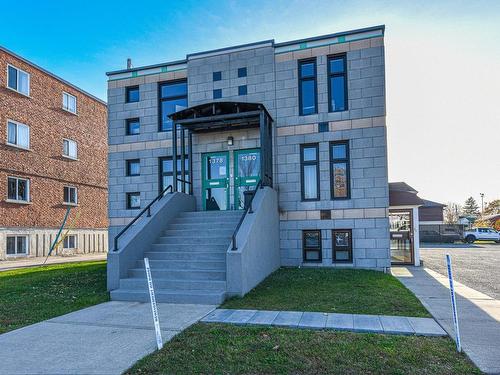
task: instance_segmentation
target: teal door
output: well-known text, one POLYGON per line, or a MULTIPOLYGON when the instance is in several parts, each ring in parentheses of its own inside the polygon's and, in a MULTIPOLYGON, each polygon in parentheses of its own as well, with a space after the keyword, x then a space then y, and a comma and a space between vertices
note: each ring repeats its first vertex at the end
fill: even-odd
POLYGON ((260 149, 251 149, 247 150, 240 150, 234 151, 234 200, 236 209, 244 209, 244 191, 255 190, 256 186, 260 179, 260 149))
POLYGON ((203 154, 202 159, 202 201, 204 210, 229 210, 229 156, 228 152, 215 152, 211 153, 203 154))

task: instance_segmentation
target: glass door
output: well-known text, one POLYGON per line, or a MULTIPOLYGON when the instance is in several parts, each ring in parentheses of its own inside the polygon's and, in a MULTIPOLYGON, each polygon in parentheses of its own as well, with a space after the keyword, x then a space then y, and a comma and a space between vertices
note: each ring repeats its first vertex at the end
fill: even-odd
POLYGON ((229 207, 229 156, 228 152, 218 152, 214 153, 203 154, 202 159, 202 192, 203 210, 227 210, 229 207))
POLYGON ((392 264, 413 264, 413 236, 412 229, 411 210, 395 210, 389 212, 390 230, 390 240, 391 260, 392 264))
POLYGON ((244 192, 247 191, 255 190, 256 186, 260 179, 260 149, 252 149, 248 150, 240 150, 234 151, 234 200, 236 209, 244 209, 244 192))

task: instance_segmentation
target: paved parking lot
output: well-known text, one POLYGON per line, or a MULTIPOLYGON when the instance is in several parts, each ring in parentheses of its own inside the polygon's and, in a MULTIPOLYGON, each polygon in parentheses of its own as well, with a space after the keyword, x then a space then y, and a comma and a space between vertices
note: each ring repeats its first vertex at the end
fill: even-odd
POLYGON ((421 258, 424 262, 424 266, 433 270, 443 275, 447 275, 445 256, 446 253, 451 253, 454 277, 458 281, 467 286, 488 295, 493 298, 500 299, 500 244, 490 243, 476 243, 474 244, 421 244, 421 258))

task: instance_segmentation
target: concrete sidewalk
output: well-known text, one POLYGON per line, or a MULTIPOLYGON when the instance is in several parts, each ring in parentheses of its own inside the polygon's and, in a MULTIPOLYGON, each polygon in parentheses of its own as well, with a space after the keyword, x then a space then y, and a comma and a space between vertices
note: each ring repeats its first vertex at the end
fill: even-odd
MULTIPOLYGON (((103 260, 107 260, 107 253, 92 253, 90 254, 84 254, 69 256, 50 256, 47 260, 46 265, 55 264, 59 264, 75 262, 82 262, 103 260)), ((27 268, 32 267, 41 266, 45 260, 45 257, 36 257, 32 258, 28 258, 15 260, 0 261, 0 272, 10 270, 22 268, 27 268)))
POLYGON ((332 329, 356 332, 430 336, 446 336, 446 332, 431 318, 408 317, 377 315, 349 314, 291 311, 242 310, 234 309, 216 309, 200 321, 208 323, 225 323, 239 325, 261 325, 311 329, 332 329))
MULTIPOLYGON (((457 304, 462 346, 465 352, 481 371, 488 373, 500 373, 500 301, 468 287, 455 281, 455 289, 457 297, 457 304)), ((448 281, 447 277, 429 269, 413 267, 393 267, 392 272, 407 288, 411 290, 451 337, 455 339, 448 281)))
MULTIPOLYGON (((156 343, 150 303, 124 302, 113 301, 101 304, 0 335, 0 374, 120 374, 131 366, 139 359, 156 350, 156 343)), ((164 343, 174 336, 212 311, 217 306, 205 305, 171 304, 158 304, 159 317, 164 343)))

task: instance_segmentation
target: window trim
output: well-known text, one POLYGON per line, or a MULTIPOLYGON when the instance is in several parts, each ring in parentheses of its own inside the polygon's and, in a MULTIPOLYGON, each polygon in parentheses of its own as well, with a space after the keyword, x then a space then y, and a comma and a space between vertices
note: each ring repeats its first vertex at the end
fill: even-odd
POLYGON ((351 192, 350 169, 350 149, 349 140, 341 140, 337 141, 331 141, 329 144, 330 180, 330 188, 331 200, 347 200, 351 199, 351 192), (346 197, 335 197, 334 192, 334 187, 333 164, 336 163, 346 163, 347 187, 347 193, 346 197), (337 159, 333 157, 333 145, 346 145, 346 158, 339 158, 337 159))
POLYGON ((139 196, 139 201, 141 200, 141 196, 140 192, 127 192, 126 195, 126 209, 131 210, 136 210, 141 208, 141 206, 139 203, 139 207, 132 207, 130 204, 130 197, 134 195, 134 196, 137 195, 139 196))
POLYGON ((30 243, 29 238, 30 238, 29 234, 7 234, 5 237, 5 256, 8 257, 15 257, 28 256, 30 252, 30 243), (20 238, 18 237, 22 237, 25 239, 26 243, 26 252, 24 253, 18 253, 17 250, 17 238, 20 238), (7 251, 7 238, 9 237, 14 237, 15 239, 15 253, 13 254, 8 254, 7 251))
POLYGON ((27 97, 30 97, 31 89, 31 74, 26 71, 15 66, 9 63, 8 62, 6 69, 6 87, 11 90, 20 94, 27 97), (11 67, 26 74, 28 78, 28 92, 27 94, 20 91, 19 90, 19 74, 17 74, 17 77, 16 82, 17 88, 15 89, 10 87, 9 84, 9 67, 11 67))
POLYGON ((332 229, 332 263, 345 263, 349 264, 353 263, 353 246, 352 229, 332 229), (348 247, 349 254, 349 258, 346 260, 337 260, 336 258, 335 241, 335 237, 334 237, 336 232, 348 232, 349 234, 349 249, 348 247))
POLYGON ((298 79, 299 106, 299 116, 308 116, 313 115, 318 113, 318 100, 317 77, 317 61, 316 57, 312 58, 302 59, 297 61, 298 65, 298 69, 297 73, 298 79), (314 80, 315 100, 315 110, 313 113, 305 114, 303 113, 302 98, 302 81, 314 80), (301 65, 307 63, 314 63, 314 73, 313 77, 309 77, 303 78, 301 76, 301 65))
POLYGON ((186 108, 190 107, 189 106, 188 85, 187 78, 181 78, 183 79, 178 79, 158 82, 158 132, 167 132, 172 131, 172 129, 166 130, 162 130, 162 102, 169 100, 175 100, 179 99, 186 98, 186 104, 187 102, 186 108), (161 89, 163 85, 173 84, 180 83, 185 81, 186 85, 186 95, 181 95, 173 96, 165 98, 162 98, 161 93, 161 89))
MULTIPOLYGON (((75 140, 67 138, 63 138, 63 149, 62 156, 65 158, 72 160, 78 160, 78 144, 75 140), (66 155, 64 149, 64 143, 65 141, 72 142, 76 143, 75 144, 76 156, 66 155)), ((69 151, 69 146, 68 148, 68 153, 69 151)))
POLYGON ((62 108, 63 110, 72 114, 77 115, 78 108, 77 105, 77 97, 65 91, 63 91, 62 94, 62 108), (65 95, 69 97, 70 97, 74 98, 75 102, 75 111, 71 111, 69 108, 64 106, 64 99, 65 95))
POLYGON ((6 145, 21 149, 30 151, 31 142, 30 137, 31 139, 31 131, 30 127, 26 124, 13 120, 9 119, 7 119, 6 126, 6 145), (16 140, 18 139, 17 135, 18 131, 17 129, 19 126, 23 126, 27 127, 28 131, 28 147, 25 147, 16 143, 17 144, 10 143, 9 140, 9 123, 12 123, 16 125, 16 140))
POLYGON ((320 201, 320 180, 319 157, 319 143, 309 143, 305 144, 300 144, 300 157, 301 189, 301 201, 305 202, 316 201, 320 201), (313 165, 316 164, 316 184, 317 198, 305 198, 304 170, 304 166, 309 165, 313 165), (304 154, 303 152, 305 148, 316 148, 316 161, 304 161, 304 154))
POLYGON ((10 203, 29 204, 31 203, 30 185, 30 179, 28 178, 20 177, 9 175, 7 177, 7 197, 6 201, 10 203), (18 199, 18 180, 23 180, 27 182, 26 187, 27 185, 27 195, 26 200, 18 199), (9 178, 16 179, 16 199, 9 198, 9 193, 8 188, 9 178))
POLYGON ((348 99, 348 88, 347 65, 347 57, 345 53, 341 54, 337 54, 328 56, 327 60, 328 80, 328 112, 343 112, 349 110, 348 99), (331 78, 340 76, 344 76, 344 91, 345 105, 343 110, 333 110, 331 104, 331 96, 333 92, 331 86, 331 78), (330 61, 336 59, 340 59, 338 58, 343 58, 344 70, 342 73, 331 73, 331 66, 330 61))
POLYGON ((124 162, 126 162, 126 176, 129 177, 140 176, 140 167, 141 167, 139 158, 134 158, 136 159, 128 159, 124 162), (139 173, 137 174, 131 174, 130 167, 131 163, 135 162, 133 163, 137 162, 139 165, 139 173))
MULTIPOLYGON (((78 189, 76 186, 70 185, 64 185, 63 188, 63 203, 64 205, 77 206, 78 204, 78 189), (65 191, 66 187, 68 189, 74 189, 75 191, 75 202, 65 201, 65 191)), ((69 198, 71 195, 69 190, 68 195, 69 198)))
MULTIPOLYGON (((323 259, 322 252, 323 248, 322 247, 322 234, 320 229, 304 229, 306 230, 302 230, 302 242, 303 262, 306 263, 322 263, 323 259), (318 232, 319 234, 319 249, 316 251, 319 251, 319 259, 317 260, 310 260, 306 259, 306 245, 305 237, 307 232, 318 232)), ((311 251, 318 248, 307 248, 311 251)))
POLYGON ((129 86, 125 87, 125 102, 126 104, 131 103, 136 103, 140 101, 140 89, 139 85, 131 85, 133 86, 129 86), (139 97, 137 101, 129 101, 129 91, 136 89, 137 89, 139 94, 139 97))
POLYGON ((140 127, 141 127, 140 123, 140 119, 139 117, 135 117, 133 118, 129 118, 125 119, 125 123, 126 127, 125 132, 127 136, 136 136, 141 134, 140 127), (129 127, 130 123, 132 123, 133 122, 138 122, 139 124, 139 133, 135 134, 131 133, 129 127))

